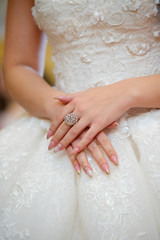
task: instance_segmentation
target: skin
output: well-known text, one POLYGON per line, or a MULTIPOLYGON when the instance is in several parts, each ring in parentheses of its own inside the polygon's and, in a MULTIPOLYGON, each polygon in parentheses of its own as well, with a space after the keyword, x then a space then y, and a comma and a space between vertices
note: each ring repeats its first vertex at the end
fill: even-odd
POLYGON ((52 141, 59 142, 60 150, 67 147, 87 126, 88 130, 84 136, 74 148, 73 153, 76 154, 82 151, 93 139, 99 132, 105 128, 114 121, 119 118, 127 111, 132 108, 137 107, 156 108, 160 108, 160 74, 142 77, 124 80, 110 85, 87 90, 83 92, 75 93, 77 94, 64 95, 58 98, 62 102, 67 103, 63 112, 59 116, 55 116, 56 121, 53 121, 50 130, 52 138, 52 141), (71 128, 66 126, 63 119, 68 112, 73 112, 79 116, 80 116, 80 121, 71 128))
POLYGON ((51 120, 51 126, 48 133, 48 138, 52 137, 49 149, 56 147, 55 151, 66 149, 69 157, 78 174, 80 171, 80 165, 86 173, 91 176, 92 169, 87 160, 84 150, 86 146, 94 158, 104 172, 109 173, 109 166, 102 153, 101 149, 97 143, 102 147, 112 162, 117 165, 118 164, 117 155, 111 143, 103 131, 107 126, 114 126, 114 122, 125 112, 131 108, 136 107, 160 108, 160 74, 124 80, 111 85, 87 90, 83 92, 79 92, 74 94, 66 94, 58 90, 52 88, 44 81, 43 76, 44 57, 46 42, 44 33, 38 29, 34 22, 30 10, 34 3, 34 0, 9 0, 8 5, 6 31, 4 67, 4 73, 6 86, 10 94, 25 108, 33 115, 51 120), (64 123, 64 116, 70 112, 75 112, 80 118, 79 122, 71 128, 64 123))
MULTIPOLYGON (((5 46, 3 68, 6 88, 12 97, 31 114, 37 117, 49 119, 53 125, 59 115, 63 116, 68 106, 65 101, 56 100, 61 96, 66 94, 65 93, 55 89, 48 85, 48 84, 43 78, 44 59, 45 55, 46 41, 44 33, 38 29, 31 14, 31 8, 34 4, 34 0, 9 0, 8 3, 6 29, 5 46)), ((105 173, 109 174, 109 166, 102 152, 101 148, 105 151, 111 161, 116 165, 118 165, 118 157, 111 143, 105 134, 102 129, 90 142, 87 147, 90 152, 95 159, 97 163, 105 173)), ((88 131, 89 128, 85 128, 65 149, 77 173, 80 173, 81 166, 85 172, 90 176, 92 176, 92 169, 86 157, 85 150, 76 155, 73 154, 73 148, 80 143, 88 131)), ((115 122, 107 125, 110 125, 107 127, 116 127, 117 125, 115 122)), ((58 121, 59 126, 62 124, 58 121)))

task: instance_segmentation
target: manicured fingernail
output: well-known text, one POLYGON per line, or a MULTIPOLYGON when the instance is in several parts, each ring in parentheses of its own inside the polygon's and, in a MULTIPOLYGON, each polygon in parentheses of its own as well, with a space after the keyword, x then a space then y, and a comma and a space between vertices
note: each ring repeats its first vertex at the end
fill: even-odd
POLYGON ((53 149, 56 145, 56 144, 52 139, 48 147, 48 151, 49 150, 53 149))
POLYGON ((55 97, 52 99, 59 100, 59 97, 55 97))
POLYGON ((114 122, 113 125, 114 126, 116 127, 120 125, 119 124, 118 122, 114 122))
POLYGON ((56 153, 60 151, 61 149, 62 151, 62 144, 59 144, 58 146, 54 148, 54 152, 56 153))
POLYGON ((75 169, 78 174, 79 176, 80 174, 80 168, 78 164, 76 163, 75 162, 74 167, 75 169))
POLYGON ((74 154, 78 153, 80 149, 78 148, 80 147, 75 147, 73 150, 73 154, 74 154))
POLYGON ((47 139, 49 139, 53 134, 51 130, 49 130, 47 134, 47 139))
POLYGON ((108 168, 107 164, 103 163, 105 164, 102 164, 101 168, 103 168, 101 169, 109 175, 110 173, 109 166, 108 168))
POLYGON ((85 167, 84 169, 86 173, 89 177, 92 177, 93 176, 93 172, 92 171, 89 167, 85 167))
POLYGON ((116 166, 118 166, 118 160, 116 155, 112 155, 111 154, 110 159, 116 166))

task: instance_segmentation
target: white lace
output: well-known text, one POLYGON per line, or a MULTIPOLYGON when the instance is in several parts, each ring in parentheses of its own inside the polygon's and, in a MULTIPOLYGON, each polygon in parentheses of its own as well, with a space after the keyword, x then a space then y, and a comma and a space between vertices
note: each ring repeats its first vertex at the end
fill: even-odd
POLYGON ((143 76, 155 73, 159 73, 159 63, 160 53, 156 50, 160 48, 160 22, 157 16, 158 11, 154 1, 148 0, 98 0, 100 1, 92 0, 54 1, 36 0, 35 3, 36 7, 33 8, 33 15, 39 27, 45 31, 53 50, 53 60, 55 64, 54 72, 56 80, 56 86, 62 90, 69 93, 83 90, 90 87, 94 87, 109 84, 120 80, 139 76, 143 76))
MULTIPOLYGON (((119 168, 110 163, 111 173, 109 177, 103 173, 87 152, 88 159, 93 168, 94 174, 92 180, 82 172, 80 176, 76 176, 65 151, 55 154, 47 151, 48 143, 46 135, 50 122, 31 117, 24 117, 0 132, 0 240, 17 240, 21 239, 42 240, 142 240, 160 239, 160 184, 160 110, 137 110, 133 109, 123 116, 117 129, 106 132, 112 143, 119 157, 119 168)), ((160 45, 160 19, 156 4, 151 0, 45 0, 35 0, 35 5, 32 9, 34 18, 39 27, 45 31, 53 49, 55 67, 54 71, 57 88, 69 93, 83 90, 88 88, 112 83, 119 80, 133 77, 159 73, 160 45)))

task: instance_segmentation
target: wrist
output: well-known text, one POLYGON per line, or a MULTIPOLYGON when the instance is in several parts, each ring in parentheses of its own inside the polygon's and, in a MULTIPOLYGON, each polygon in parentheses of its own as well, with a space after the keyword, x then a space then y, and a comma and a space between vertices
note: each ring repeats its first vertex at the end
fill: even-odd
POLYGON ((53 89, 50 95, 49 93, 44 104, 44 106, 46 118, 52 121, 53 118, 57 110, 61 105, 62 107, 62 103, 61 103, 55 98, 60 96, 65 94, 63 92, 53 88, 53 89))
POLYGON ((139 97, 138 85, 136 79, 127 79, 122 81, 124 85, 123 88, 124 89, 125 103, 126 111, 128 111, 128 110, 137 106, 137 104, 139 97))

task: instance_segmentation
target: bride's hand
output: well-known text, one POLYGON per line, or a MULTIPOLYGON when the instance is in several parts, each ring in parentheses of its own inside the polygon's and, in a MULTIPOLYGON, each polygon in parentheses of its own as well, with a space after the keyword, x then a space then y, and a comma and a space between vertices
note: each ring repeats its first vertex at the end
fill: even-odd
MULTIPOLYGON (((102 170, 104 172, 108 174, 109 175, 110 174, 110 170, 108 162, 107 162, 101 149, 101 147, 107 155, 110 160, 116 165, 118 165, 118 158, 116 153, 111 143, 104 132, 102 130, 96 137, 95 139, 91 141, 91 142, 87 147, 88 150, 99 166, 102 170)), ((86 132, 86 129, 80 136, 69 145, 66 149, 68 156, 70 159, 74 168, 79 175, 81 167, 88 176, 92 177, 93 173, 92 167, 91 166, 88 161, 86 154, 84 150, 79 153, 76 155, 73 154, 73 149, 79 142, 82 139, 86 132)))
MULTIPOLYGON (((107 162, 102 151, 102 148, 106 154, 111 161, 116 165, 118 165, 118 158, 116 153, 110 141, 102 130, 91 142, 87 147, 88 150, 99 166, 105 173, 109 174, 110 172, 109 164, 107 162)), ((76 155, 73 154, 73 149, 80 141, 84 136, 86 133, 88 129, 85 129, 66 149, 68 156, 70 159, 74 168, 79 175, 80 173, 81 166, 82 168, 86 174, 88 174, 91 178, 92 174, 92 168, 89 163, 86 155, 85 151, 82 151, 76 155)), ((60 151, 59 150, 57 146, 56 146, 54 142, 51 141, 49 146, 48 148, 50 151, 53 147, 54 148, 54 152, 60 151)), ((108 126, 107 127, 108 129, 112 129, 118 126, 118 122, 114 122, 108 126)), ((63 111, 61 107, 58 112, 63 111)), ((47 139, 51 136, 48 134, 47 139)))
POLYGON ((110 124, 115 121, 123 115, 131 106, 132 98, 133 94, 128 91, 128 85, 129 85, 128 81, 122 81, 111 85, 100 87, 90 89, 83 92, 79 92, 74 94, 67 95, 57 98, 62 102, 67 104, 63 109, 60 114, 55 117, 48 133, 48 138, 52 136, 51 143, 52 141, 52 145, 59 143, 58 150, 61 150, 67 147, 71 142, 89 126, 89 129, 84 136, 74 148, 73 153, 76 154, 84 149, 93 139, 98 133, 110 124), (72 128, 65 123, 64 119, 67 114, 72 112, 79 116, 79 120, 72 128))

